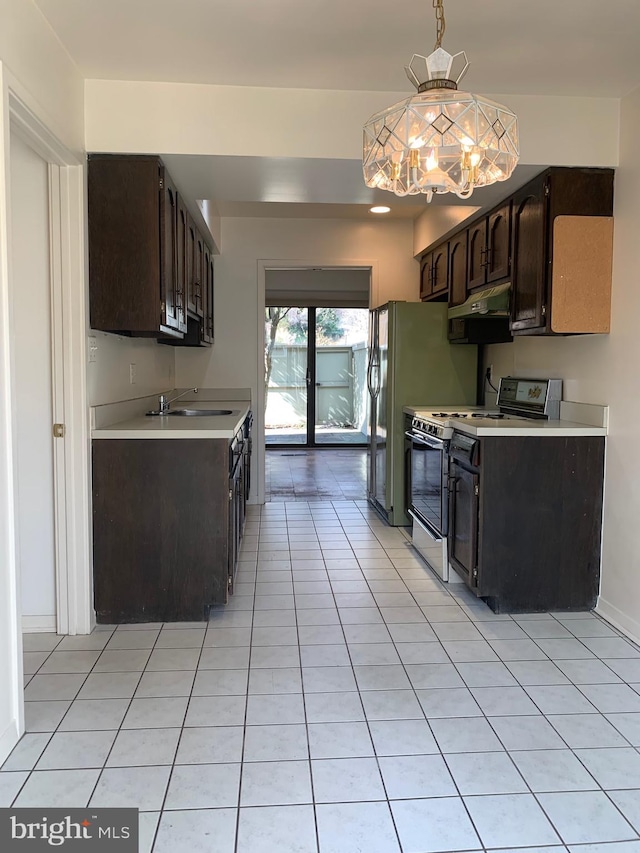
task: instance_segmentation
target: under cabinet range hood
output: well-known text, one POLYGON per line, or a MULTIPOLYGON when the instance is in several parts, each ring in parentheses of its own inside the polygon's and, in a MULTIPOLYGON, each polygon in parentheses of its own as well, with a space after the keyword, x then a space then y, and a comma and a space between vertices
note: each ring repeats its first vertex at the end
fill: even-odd
POLYGON ((507 282, 496 286, 477 291, 461 304, 448 309, 448 316, 449 320, 473 317, 478 318, 487 317, 491 318, 502 317, 509 317, 510 311, 510 299, 511 283, 507 282))

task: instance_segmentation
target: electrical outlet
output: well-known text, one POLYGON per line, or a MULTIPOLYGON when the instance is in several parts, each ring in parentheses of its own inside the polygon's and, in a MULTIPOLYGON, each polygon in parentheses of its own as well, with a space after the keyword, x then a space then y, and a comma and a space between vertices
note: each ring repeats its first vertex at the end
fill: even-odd
POLYGON ((97 342, 97 338, 94 336, 88 336, 88 363, 95 363, 97 360, 97 351, 98 347, 97 342))
POLYGON ((129 380, 131 385, 137 384, 136 383, 136 367, 135 363, 130 363, 129 368, 129 380))

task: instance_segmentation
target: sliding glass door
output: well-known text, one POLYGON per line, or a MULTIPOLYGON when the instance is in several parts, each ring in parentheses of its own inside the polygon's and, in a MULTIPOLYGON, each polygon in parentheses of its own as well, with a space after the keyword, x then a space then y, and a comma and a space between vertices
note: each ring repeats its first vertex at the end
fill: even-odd
POLYGON ((266 309, 265 328, 265 438, 268 446, 288 445, 319 446, 366 445, 369 409, 366 382, 368 355, 368 310, 363 308, 297 307, 270 307, 266 309))

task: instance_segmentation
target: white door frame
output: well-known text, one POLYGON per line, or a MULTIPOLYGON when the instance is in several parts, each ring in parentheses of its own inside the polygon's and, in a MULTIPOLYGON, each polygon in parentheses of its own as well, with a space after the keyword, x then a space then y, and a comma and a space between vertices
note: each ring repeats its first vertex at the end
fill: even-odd
MULTIPOLYGON (((65 437, 54 441, 54 524, 56 540, 56 631, 65 634, 88 633, 95 623, 92 602, 90 519, 90 438, 86 382, 86 339, 87 319, 85 285, 86 277, 84 164, 50 132, 14 91, 9 80, 4 86, 6 200, 8 211, 5 236, 8 253, 7 276, 11 282, 10 164, 9 132, 14 132, 49 164, 50 259, 53 390, 53 421, 65 424, 65 437)), ((8 404, 12 406, 14 378, 13 360, 10 352, 8 404)), ((14 531, 15 570, 17 575, 19 564, 19 541, 17 527, 14 531)), ((13 452, 13 470, 14 502, 17 496, 15 442, 13 452)), ((12 408, 11 418, 12 434, 16 429, 16 413, 12 408)))
POLYGON ((264 379, 265 314, 266 270, 316 268, 341 270, 355 267, 360 268, 369 268, 371 272, 369 306, 378 305, 380 261, 369 259, 355 259, 317 258, 312 260, 287 259, 283 260, 258 260, 257 303, 258 310, 257 337, 258 344, 257 391, 254 412, 255 435, 260 439, 253 442, 257 450, 256 469, 257 476, 256 503, 265 504, 266 457, 264 411, 265 406, 264 379))

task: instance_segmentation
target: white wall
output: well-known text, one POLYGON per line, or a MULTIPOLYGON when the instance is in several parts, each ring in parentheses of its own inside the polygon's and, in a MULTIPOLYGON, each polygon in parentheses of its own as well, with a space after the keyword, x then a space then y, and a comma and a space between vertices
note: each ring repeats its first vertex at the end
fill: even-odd
MULTIPOLYGON (((419 298, 419 268, 412 256, 413 230, 411 221, 366 222, 343 220, 295 220, 222 218, 223 253, 215 262, 215 345, 210 349, 176 351, 176 387, 196 386, 230 388, 251 387, 255 410, 259 382, 262 378, 258 347, 258 322, 264 323, 264 314, 258 315, 258 262, 286 262, 301 261, 300 266, 373 265, 373 286, 376 292, 371 304, 379 304, 392 299, 415 301, 419 298)), ((260 435, 255 437, 257 475, 263 476, 264 452, 260 435)))
POLYGON ((427 208, 414 222, 414 243, 413 252, 416 257, 443 235, 456 227, 479 210, 478 206, 463 205, 459 206, 453 205, 438 205, 427 208))
POLYGON ((640 412, 638 369, 640 362, 640 336, 638 329, 640 310, 640 171, 637 155, 637 140, 640 133, 640 93, 639 89, 621 101, 621 132, 620 165, 616 173, 614 204, 614 257, 611 334, 607 335, 560 338, 516 338, 513 344, 494 345, 486 349, 486 364, 493 363, 495 377, 509 374, 563 377, 565 400, 610 405, 610 428, 607 451, 601 595, 599 610, 635 637, 640 639, 640 560, 638 556, 637 529, 640 516, 640 463, 635 452, 640 412))
POLYGON ((12 132, 10 153, 11 169, 12 279, 10 292, 15 390, 17 459, 17 513, 23 617, 39 617, 38 626, 55 625, 56 601, 55 588, 54 491, 52 433, 53 413, 52 388, 50 265, 48 164, 12 132))
POLYGON ((99 331, 91 330, 87 333, 95 339, 96 353, 96 361, 87 365, 87 381, 89 402, 90 406, 132 399, 171 390, 175 387, 175 348, 158 344, 153 340, 125 337, 99 331), (134 364, 135 384, 130 383, 130 364, 134 364))
POLYGON ((78 69, 45 18, 32 0, 1 0, 0 58, 9 74, 11 86, 48 128, 72 151, 79 153, 84 149, 84 81, 78 69))
MULTIPOLYGON (((361 158, 362 125, 374 113, 409 95, 411 87, 403 92, 378 92, 263 88, 101 80, 85 81, 86 145, 88 151, 149 152, 180 154, 211 154, 241 156, 304 157, 355 159, 361 158), (168 104, 171 110, 171 121, 167 120, 168 104)), ((528 164, 610 166, 618 162, 618 100, 594 98, 494 95, 518 114, 522 144, 521 161, 528 164)))
POLYGON ((19 633, 20 598, 17 583, 14 513, 14 432, 10 353, 9 294, 10 273, 9 158, 9 124, 8 91, 10 85, 45 126, 73 151, 81 150, 84 137, 83 83, 82 78, 34 3, 29 0, 3 0, 0 30, 0 91, 2 97, 0 115, 0 762, 8 754, 22 730, 22 696, 21 639, 19 633))

